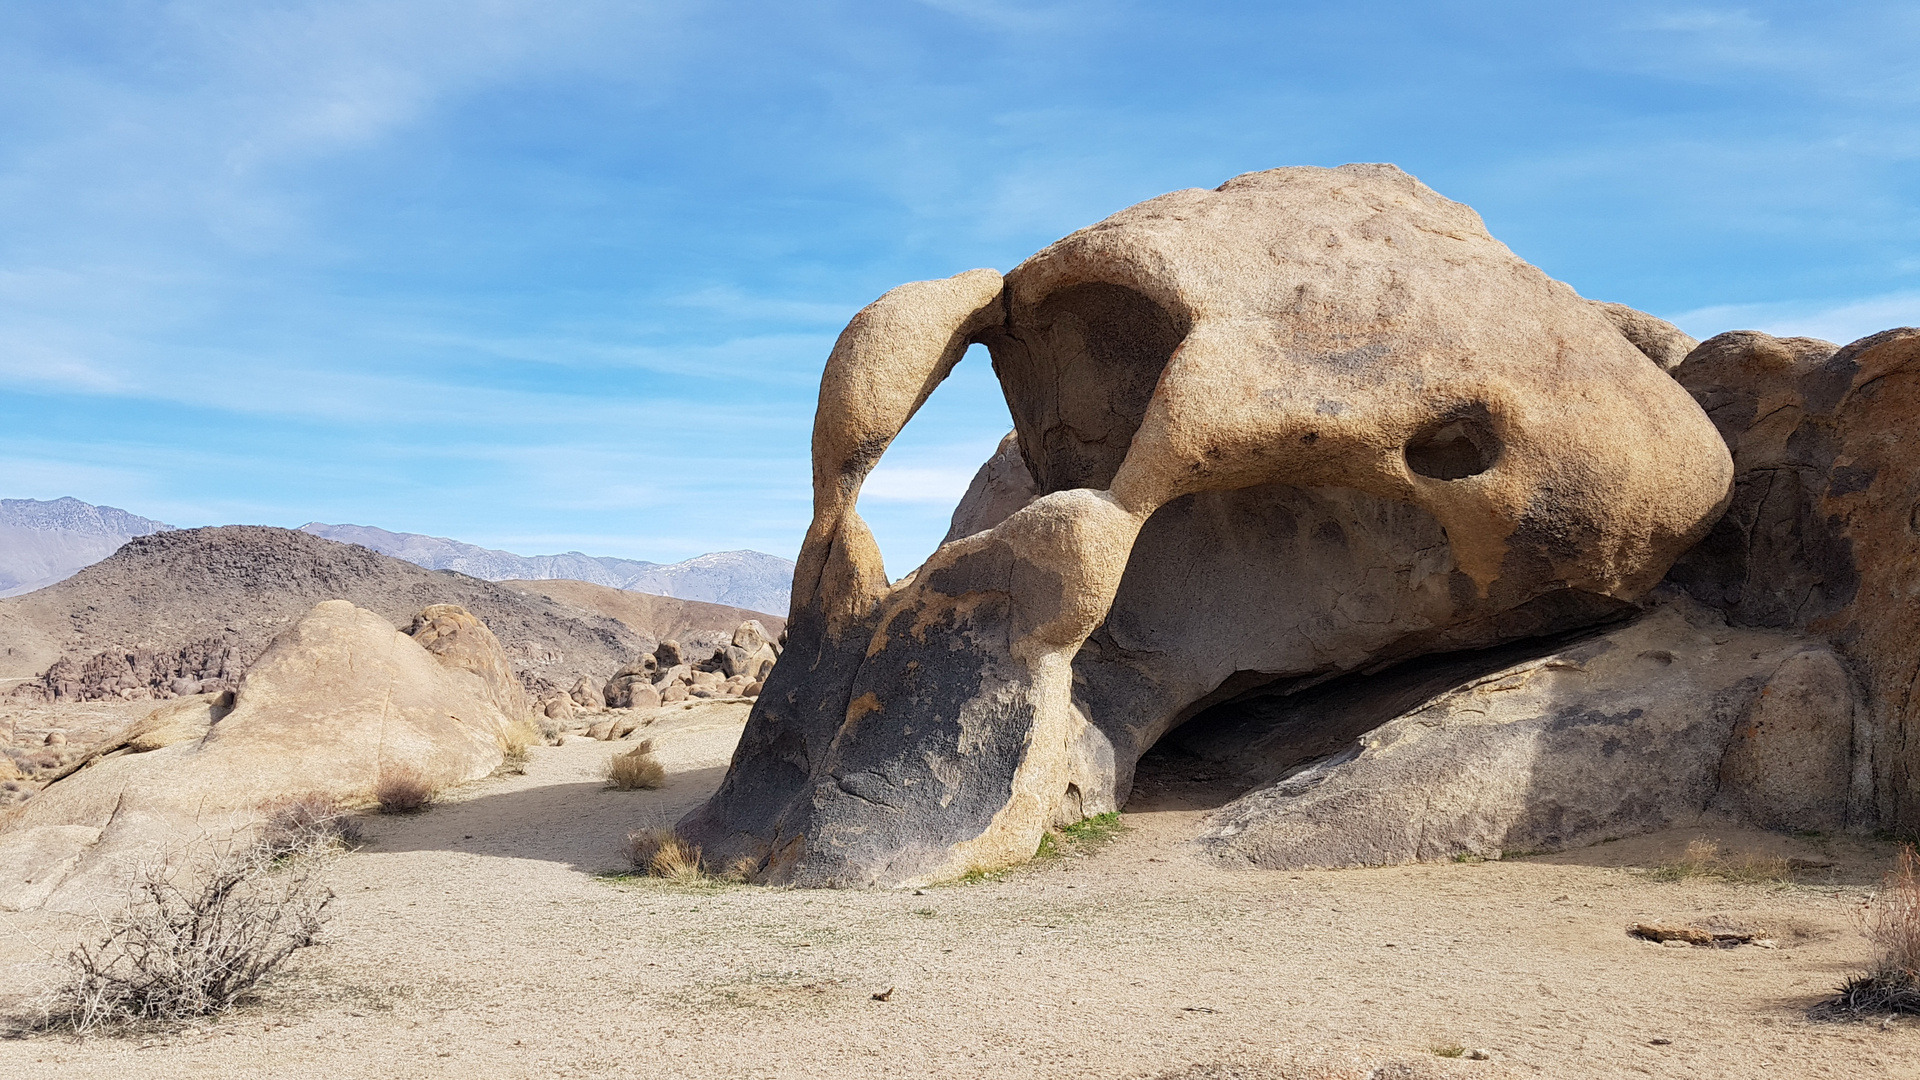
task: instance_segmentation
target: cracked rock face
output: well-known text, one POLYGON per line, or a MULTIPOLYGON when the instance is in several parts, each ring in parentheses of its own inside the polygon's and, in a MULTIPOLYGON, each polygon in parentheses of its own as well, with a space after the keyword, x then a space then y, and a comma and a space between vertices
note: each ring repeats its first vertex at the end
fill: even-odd
POLYGON ((1722 513, 1733 476, 1728 450, 1696 402, 1616 327, 1616 317, 1526 264, 1487 234, 1478 216, 1389 166, 1279 169, 1144 202, 1052 245, 1003 277, 989 269, 897 288, 854 317, 829 358, 814 429, 814 516, 797 567, 788 647, 765 687, 722 788, 680 828, 717 860, 756 859, 761 879, 811 885, 910 884, 1005 865, 1030 857, 1044 828, 1117 807, 1142 752, 1209 702, 1256 684, 1313 682, 1427 653, 1472 648, 1590 623, 1627 609, 1722 513), (855 506, 864 476, 970 343, 985 343, 1008 399, 1023 478, 999 461, 999 491, 971 495, 949 540, 920 568, 892 586, 855 506))
POLYGON ((1699 345, 1672 374, 1701 403, 1732 449, 1738 472, 1732 506, 1705 541, 1687 553, 1669 576, 1695 599, 1722 610, 1734 625, 1803 631, 1826 639, 1843 654, 1866 687, 1859 722, 1851 740, 1855 770, 1848 825, 1908 832, 1920 827, 1920 638, 1913 629, 1920 616, 1920 467, 1920 328, 1902 327, 1871 335, 1843 347, 1811 338, 1776 338, 1749 330, 1722 334, 1699 345))

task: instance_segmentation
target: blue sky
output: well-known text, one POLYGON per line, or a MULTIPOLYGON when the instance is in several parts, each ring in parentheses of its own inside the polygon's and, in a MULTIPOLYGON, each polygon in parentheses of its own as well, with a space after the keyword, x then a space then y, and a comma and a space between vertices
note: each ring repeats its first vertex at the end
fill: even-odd
MULTIPOLYGON (((1391 161, 1480 211, 1497 237, 1579 291, 1669 316, 1699 336, 1741 326, 1845 339, 1920 320, 1920 5, 1413 3, 681 3, 479 0, 7 3, 0 16, 0 496, 102 501, 177 524, 350 522, 454 537, 531 554, 570 549, 664 561, 731 547, 793 555, 808 515, 807 443, 820 363, 847 317, 892 285, 983 265, 1006 270, 1051 240, 1141 199, 1275 165, 1391 161)), ((931 550, 967 477, 1009 425, 984 356, 964 362, 885 460, 862 503, 897 577, 931 550)))

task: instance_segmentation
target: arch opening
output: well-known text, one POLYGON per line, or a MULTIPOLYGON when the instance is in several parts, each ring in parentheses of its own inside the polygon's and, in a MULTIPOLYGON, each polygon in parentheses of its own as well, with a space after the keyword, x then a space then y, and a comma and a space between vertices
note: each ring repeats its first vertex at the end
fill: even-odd
POLYGON ((991 459, 1013 422, 983 347, 972 346, 897 435, 862 486, 857 509, 878 544, 888 576, 897 580, 923 563, 941 545, 957 507, 982 463, 991 459))

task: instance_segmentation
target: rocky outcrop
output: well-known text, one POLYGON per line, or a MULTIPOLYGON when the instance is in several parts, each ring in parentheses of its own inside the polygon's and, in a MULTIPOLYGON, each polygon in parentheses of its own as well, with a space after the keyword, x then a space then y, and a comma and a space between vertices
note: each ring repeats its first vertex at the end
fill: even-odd
POLYGON ((237 681, 240 662, 233 642, 225 637, 209 637, 167 650, 138 646, 99 653, 78 664, 63 656, 36 679, 16 685, 10 695, 17 699, 62 702, 162 699, 220 692, 237 681))
POLYGON ((1406 659, 1550 633, 1626 614, 1723 511, 1733 475, 1727 451, 1698 405, 1606 315, 1490 238, 1478 217, 1388 165, 1266 171, 1148 201, 1060 241, 1005 276, 986 269, 897 288, 854 317, 827 362, 814 429, 814 515, 796 569, 788 652, 767 681, 722 788, 680 828, 719 861, 754 860, 761 880, 820 885, 898 884, 952 877, 1029 858, 1045 828, 1119 806, 1141 753, 1202 707, 1261 682, 1304 685, 1406 659), (867 472, 969 345, 991 350, 1035 497, 991 527, 949 540, 924 565, 894 584, 855 508, 867 472))
POLYGON ((942 544, 993 528, 1037 497, 1038 492, 1021 452, 1016 432, 1009 432, 1002 440, 992 457, 979 468, 955 509, 942 544))
MULTIPOLYGON (((758 620, 747 620, 734 630, 728 643, 697 662, 687 664, 679 641, 663 641, 652 654, 641 654, 614 672, 599 692, 605 708, 642 711, 695 698, 757 697, 778 659, 782 645, 771 638, 758 620)), ((616 718, 590 725, 587 732, 597 738, 618 738, 637 722, 616 718)), ((570 701, 580 705, 581 687, 577 687, 570 701)))
POLYGON ((1699 343, 1692 337, 1666 321, 1622 304, 1590 301, 1627 340, 1663 370, 1670 371, 1681 363, 1699 343))
POLYGON ((578 707, 596 711, 607 706, 600 690, 588 676, 582 676, 568 694, 578 707))
POLYGON ((524 689, 516 676, 500 643, 484 623, 459 605, 438 604, 427 607, 415 617, 407 633, 416 642, 447 666, 474 674, 485 689, 487 697, 503 715, 516 719, 528 716, 532 712, 524 689))
POLYGON ((1920 329, 1899 327, 1840 347, 1810 338, 1779 339, 1755 332, 1726 333, 1701 344, 1673 374, 1697 398, 1732 449, 1737 472, 1731 507, 1707 538, 1675 565, 1670 578, 1696 599, 1721 609, 1735 625, 1806 631, 1836 645, 1864 682, 1864 717, 1853 739, 1856 783, 1850 823, 1860 828, 1920 829, 1920 697, 1913 692, 1920 661, 1920 560, 1914 557, 1920 505, 1920 329))
POLYGON ((1793 633, 1728 627, 1717 612, 1681 600, 1662 606, 1631 624, 1509 664, 1473 655, 1267 701, 1262 706, 1220 710, 1200 730, 1175 734, 1180 747, 1224 768, 1278 776, 1212 814, 1198 843, 1221 862, 1275 869, 1340 867, 1559 850, 1730 815, 1761 827, 1837 830, 1847 824, 1852 735, 1858 701, 1845 663, 1824 644, 1793 633), (1337 725, 1365 733, 1330 752, 1310 739, 1337 725), (1423 679, 1451 685, 1406 708, 1403 694, 1423 679))
POLYGON ((273 640, 233 694, 230 711, 214 696, 170 704, 0 821, 0 909, 50 907, 84 911, 103 896, 123 893, 127 874, 142 859, 188 841, 220 843, 257 825, 263 803, 283 796, 319 793, 350 803, 365 802, 383 770, 416 769, 438 786, 484 777, 500 764, 509 729, 518 720, 497 705, 498 687, 488 681, 505 658, 484 656, 487 637, 473 632, 458 610, 423 614, 423 626, 454 624, 454 633, 434 639, 449 646, 436 653, 394 628, 386 618, 343 601, 327 601, 273 640))
POLYGON ((727 676, 745 681, 760 681, 772 670, 779 654, 776 645, 768 636, 764 627, 756 620, 750 620, 737 628, 729 644, 714 654, 719 662, 719 670, 727 676))
MULTIPOLYGON (((164 531, 131 540, 110 557, 49 588, 0 601, 0 685, 19 680, 17 693, 43 700, 159 700, 231 688, 275 636, 324 600, 345 599, 404 628, 421 609, 436 603, 456 603, 484 622, 505 646, 510 670, 533 693, 570 686, 581 674, 606 672, 651 644, 617 620, 541 595, 428 569, 293 530, 246 526, 164 531)), ((729 632, 739 618, 722 624, 729 632)))

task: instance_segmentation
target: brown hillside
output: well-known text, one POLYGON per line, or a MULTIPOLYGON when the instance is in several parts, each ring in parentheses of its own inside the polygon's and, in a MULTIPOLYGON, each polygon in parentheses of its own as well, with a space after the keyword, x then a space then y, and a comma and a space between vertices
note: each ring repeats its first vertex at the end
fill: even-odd
POLYGON ((344 599, 404 626, 426 605, 458 603, 482 619, 505 646, 522 681, 534 689, 566 685, 582 675, 602 680, 649 644, 623 622, 558 600, 451 572, 428 570, 356 545, 345 545, 293 530, 253 526, 229 526, 165 532, 133 539, 108 558, 51 587, 0 602, 0 690, 38 681, 58 661, 75 685, 108 686, 116 680, 132 696, 168 696, 176 679, 237 679, 273 638, 323 600, 344 599))
POLYGON ((630 591, 576 580, 549 579, 499 582, 503 586, 524 593, 540 596, 621 622, 639 636, 652 644, 664 639, 676 639, 691 652, 724 644, 743 621, 758 620, 771 638, 777 639, 787 623, 783 616, 736 607, 630 591))

